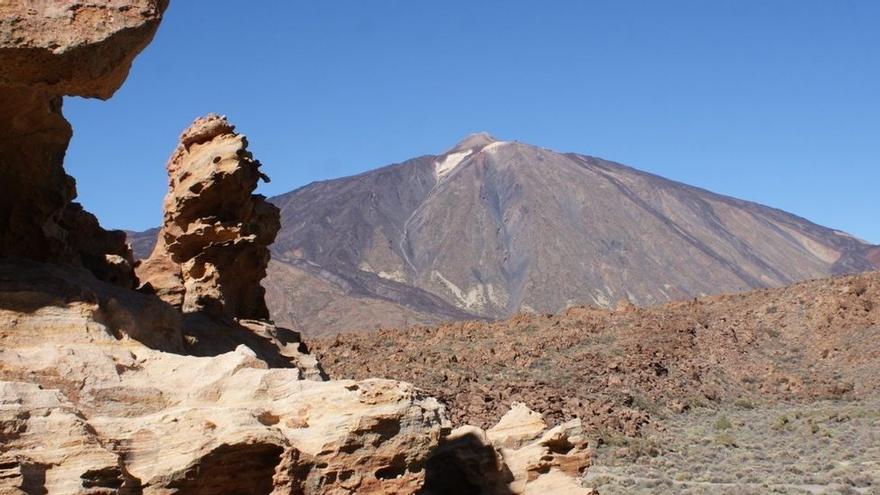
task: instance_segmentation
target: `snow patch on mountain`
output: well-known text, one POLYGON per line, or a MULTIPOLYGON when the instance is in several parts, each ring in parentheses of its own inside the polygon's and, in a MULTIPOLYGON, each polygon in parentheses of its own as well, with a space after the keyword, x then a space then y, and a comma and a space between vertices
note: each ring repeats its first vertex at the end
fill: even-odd
POLYGON ((447 154, 442 160, 435 162, 435 173, 438 179, 447 175, 451 172, 469 156, 473 153, 473 150, 465 150, 467 151, 455 152, 447 154))
POLYGON ((487 152, 491 153, 497 150, 501 147, 510 143, 503 141, 496 141, 484 147, 481 151, 483 152, 487 152))

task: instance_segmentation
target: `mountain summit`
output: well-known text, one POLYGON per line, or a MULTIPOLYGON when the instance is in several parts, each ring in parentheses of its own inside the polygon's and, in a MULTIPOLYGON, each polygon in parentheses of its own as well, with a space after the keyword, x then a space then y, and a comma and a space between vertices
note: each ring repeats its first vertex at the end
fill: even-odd
POLYGON ((493 136, 486 132, 478 132, 467 136, 455 145, 449 152, 450 153, 468 150, 480 149, 497 141, 493 136))
POLYGON ((611 307, 621 300, 643 306, 697 296, 785 285, 800 280, 880 268, 880 249, 842 232, 826 228, 780 210, 706 191, 595 157, 554 151, 518 142, 498 141, 487 133, 472 134, 441 155, 424 156, 351 177, 314 183, 270 200, 281 209, 282 227, 274 246, 266 287, 271 312, 279 322, 315 335, 457 319, 506 317, 520 311, 554 312, 579 303, 611 307))

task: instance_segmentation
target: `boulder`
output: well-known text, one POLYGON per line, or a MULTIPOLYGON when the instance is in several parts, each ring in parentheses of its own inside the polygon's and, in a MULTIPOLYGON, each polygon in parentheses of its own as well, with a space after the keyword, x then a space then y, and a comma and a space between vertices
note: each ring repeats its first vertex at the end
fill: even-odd
POLYGON ((514 402, 509 411, 505 413, 496 425, 485 432, 494 445, 506 448, 513 448, 521 446, 524 442, 535 439, 548 428, 540 413, 530 410, 524 403, 514 402))
POLYGON ((579 419, 574 419, 546 431, 539 438, 516 449, 502 448, 501 451, 504 461, 514 478, 509 487, 513 494, 533 495, 551 493, 559 495, 588 495, 590 490, 581 486, 580 479, 583 473, 589 465, 590 459, 587 442, 579 419))
POLYGON ((499 422, 487 431, 468 425, 457 428, 441 441, 440 445, 428 462, 425 494, 469 493, 491 495, 589 495, 592 491, 581 486, 582 475, 590 463, 588 443, 579 418, 547 429, 540 415, 521 403, 515 403, 499 422))

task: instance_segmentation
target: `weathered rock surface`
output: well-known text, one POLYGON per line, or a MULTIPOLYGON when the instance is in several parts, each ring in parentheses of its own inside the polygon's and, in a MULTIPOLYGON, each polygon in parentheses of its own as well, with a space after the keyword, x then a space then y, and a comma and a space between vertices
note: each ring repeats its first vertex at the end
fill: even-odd
POLYGON ((547 430, 539 414, 520 404, 515 404, 500 422, 488 431, 469 425, 458 427, 446 437, 428 464, 427 495, 444 493, 473 493, 507 495, 586 495, 591 492, 580 484, 581 475, 590 463, 588 444, 580 420, 575 419, 547 430))
POLYGON ((137 272, 142 283, 151 287, 162 299, 187 313, 204 312, 214 315, 248 319, 267 319, 269 315, 260 281, 265 277, 270 256, 268 248, 280 228, 279 210, 260 195, 252 195, 260 179, 269 180, 259 169, 261 164, 247 150, 247 142, 223 116, 209 115, 195 121, 181 136, 180 141, 167 166, 170 185, 165 201, 164 223, 152 255, 138 267, 137 272))
MULTIPOLYGON (((130 252, 122 232, 108 232, 75 202, 74 180, 63 172, 62 159, 72 130, 60 114, 61 94, 108 98, 122 82, 133 57, 149 41, 166 5, 164 1, 111 0, 102 2, 0 3, 0 166, 0 477, 0 494, 247 494, 408 494, 423 489, 428 465, 437 466, 436 446, 451 430, 444 405, 409 384, 383 379, 329 381, 297 333, 271 324, 260 284, 269 260, 268 248, 280 227, 278 209, 252 193, 263 176, 245 141, 224 118, 213 115, 197 120, 184 134, 168 165, 171 187, 165 203, 165 220, 153 256, 141 266, 145 290, 135 292, 130 252)), ((455 455, 465 459, 491 453, 493 462, 468 473, 480 483, 509 493, 504 482, 526 489, 560 472, 573 452, 567 432, 512 452, 513 475, 484 432, 474 429, 481 442, 472 453, 453 440, 455 455)), ((537 436, 534 423, 517 425, 535 415, 518 409, 498 428, 507 443, 537 436)), ((554 487, 571 480, 553 478, 554 487)))
POLYGON ((118 0, 95 2, 53 0, 40 2, 3 2, 0 6, 0 104, 0 257, 17 257, 83 265, 106 280, 124 285, 132 283, 131 255, 120 233, 104 231, 90 215, 72 201, 76 197, 75 181, 64 172, 62 162, 72 131, 61 112, 63 95, 109 98, 124 80, 133 59, 152 38, 167 4, 165 0, 118 0))
POLYGON ((33 89, 38 87, 56 95, 74 95, 107 99, 119 88, 127 76, 132 60, 151 40, 167 7, 167 0, 106 0, 100 1, 78 0, 68 1, 49 0, 37 2, 3 2, 0 6, 0 60, 5 70, 0 75, 0 85, 33 89))
POLYGON ((514 403, 509 411, 505 413, 496 425, 485 432, 493 444, 502 447, 517 447, 525 441, 534 439, 546 430, 547 426, 540 414, 530 409, 523 403, 514 403))
MULTIPOLYGON (((272 368, 244 344, 218 356, 190 357, 186 317, 160 299, 97 281, 88 272, 36 263, 0 263, 0 448, 0 493, 108 493, 185 494, 238 493, 413 493, 422 486, 426 459, 448 427, 444 406, 407 384, 388 380, 340 381, 307 380, 310 367, 272 368)), ((264 322, 244 321, 253 334, 272 334, 273 328, 264 322)), ((281 353, 298 351, 281 347, 281 353)))
POLYGON ((0 435, 3 441, 0 457, 0 492, 5 494, 62 493, 82 493, 87 489, 95 490, 88 493, 98 493, 98 489, 116 489, 132 483, 123 471, 120 456, 104 447, 96 434, 74 405, 57 390, 44 390, 38 384, 0 381, 0 435))

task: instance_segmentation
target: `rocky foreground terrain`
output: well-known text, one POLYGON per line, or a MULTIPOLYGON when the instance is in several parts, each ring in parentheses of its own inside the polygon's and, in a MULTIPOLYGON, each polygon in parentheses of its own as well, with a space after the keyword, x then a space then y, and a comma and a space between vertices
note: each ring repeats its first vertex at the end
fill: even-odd
POLYGON ((261 284, 269 262, 269 248, 280 228, 279 210, 253 191, 266 178, 245 139, 226 118, 213 114, 195 120, 182 134, 168 161, 169 186, 159 240, 148 260, 135 266, 123 232, 103 230, 95 217, 73 202, 77 189, 61 163, 72 131, 61 111, 64 95, 109 98, 124 80, 133 58, 151 40, 168 2, 161 0, 109 0, 101 2, 0 2, 0 256, 0 494, 150 494, 213 495, 320 494, 587 493, 578 480, 590 460, 579 419, 549 428, 537 414, 518 404, 491 430, 466 425, 453 430, 444 404, 410 384, 388 379, 330 380, 297 333, 272 323, 261 284))
POLYGON ((310 342, 326 370, 333 378, 396 377, 407 380, 448 403, 454 424, 493 425, 513 403, 523 403, 553 424, 580 417, 590 442, 592 463, 583 482, 601 493, 757 493, 880 493, 880 320, 880 271, 860 275, 810 281, 783 288, 705 298, 642 309, 623 303, 613 310, 577 306, 557 315, 521 314, 508 321, 455 323, 440 326, 382 330, 374 334, 342 335, 310 342))
POLYGON ((352 378, 369 376, 396 377, 410 381, 450 404, 454 422, 488 426, 496 422, 512 402, 523 402, 555 424, 579 416, 596 430, 608 429, 634 435, 658 417, 699 406, 747 400, 758 403, 870 397, 880 384, 880 272, 805 282, 784 288, 704 298, 641 309, 625 303, 612 310, 577 306, 557 315, 521 314, 510 320, 492 323, 470 322, 406 329, 386 329, 375 334, 345 335, 309 341, 330 376, 352 378))

